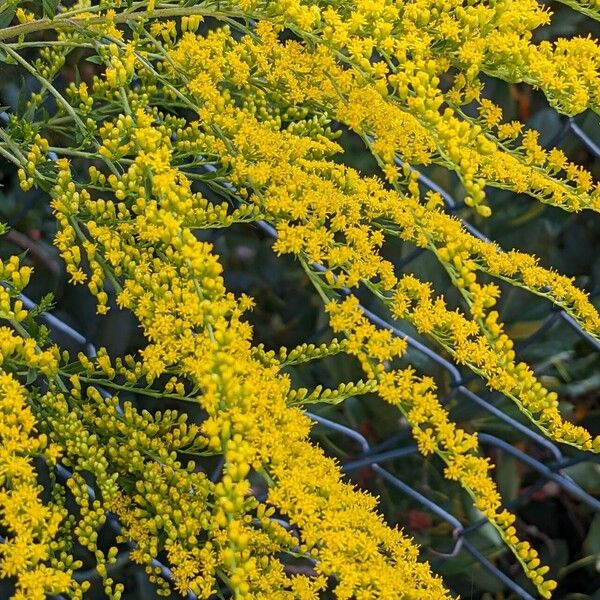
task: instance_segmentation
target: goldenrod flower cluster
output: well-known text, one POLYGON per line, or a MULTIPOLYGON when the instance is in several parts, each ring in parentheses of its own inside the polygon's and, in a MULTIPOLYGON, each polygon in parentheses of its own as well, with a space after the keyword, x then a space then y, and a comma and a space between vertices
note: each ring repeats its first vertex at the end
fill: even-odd
MULTIPOLYGON (((33 372, 52 380, 58 372, 58 358, 55 349, 40 350, 33 339, 20 336, 11 327, 3 326, 0 330, 0 511, 3 532, 6 537, 0 544, 0 579, 12 579, 16 581, 16 591, 13 597, 18 600, 44 600, 47 594, 68 591, 72 598, 81 598, 88 584, 79 585, 72 579, 73 571, 81 567, 81 561, 75 561, 62 537, 70 529, 71 520, 60 499, 53 496, 49 502, 43 500, 43 488, 38 481, 38 474, 34 464, 35 458, 45 458, 49 465, 55 464, 58 449, 45 434, 39 431, 36 415, 39 406, 34 398, 13 372, 14 365, 26 366, 33 372)), ((15 300, 15 294, 2 289, 2 317, 18 325, 24 310, 16 306, 21 300, 15 300)), ((10 280, 19 286, 28 279, 30 269, 26 267, 19 268, 19 260, 14 256, 9 262, 0 265, 4 281, 10 274, 10 280)))
MULTIPOLYGON (((494 308, 501 294, 496 279, 544 297, 571 315, 588 334, 600 339, 600 316, 586 295, 570 279, 540 266, 534 257, 475 238, 445 210, 439 194, 422 195, 413 166, 436 163, 458 174, 466 205, 483 217, 490 216, 486 186, 510 190, 571 211, 600 209, 600 186, 561 150, 542 148, 536 132, 502 120, 502 110, 483 95, 483 74, 535 86, 565 115, 600 109, 600 50, 590 37, 534 44, 531 33, 551 20, 550 12, 531 0, 476 1, 304 0, 136 3, 82 0, 50 19, 18 8, 18 24, 0 31, 0 49, 42 84, 27 106, 27 120, 11 116, 0 136, 1 155, 15 163, 23 191, 36 186, 49 193, 58 229, 54 240, 72 284, 86 285, 101 316, 115 305, 134 314, 146 342, 136 354, 111 358, 106 350, 71 357, 51 345, 19 298, 32 273, 16 256, 0 264, 0 393, 0 528, 7 536, 0 546, 0 578, 15 578, 17 600, 55 594, 82 599, 88 585, 76 583, 74 548, 87 549, 109 598, 121 598, 124 588, 110 575, 119 547, 99 548, 98 531, 111 519, 120 522, 119 538, 163 595, 192 593, 207 599, 224 586, 237 598, 312 600, 331 590, 336 598, 450 598, 410 540, 379 516, 375 499, 344 482, 335 462, 309 439, 311 424, 303 409, 312 403, 340 403, 350 396, 376 393, 403 413, 423 455, 436 454, 444 461, 446 478, 459 482, 498 531, 542 597, 549 597, 556 586, 528 541, 521 541, 489 474, 491 464, 478 450, 477 436, 455 425, 436 396, 434 381, 398 364, 407 342, 365 319, 353 292, 361 285, 399 319, 407 322, 509 399, 552 440, 599 453, 600 440, 561 416, 557 394, 544 388, 528 365, 520 362, 494 308), (275 253, 295 255, 325 303, 331 329, 342 337, 325 344, 270 351, 255 343, 247 316, 254 299, 228 291, 220 258, 199 231, 264 220, 276 229, 275 253), (462 297, 462 309, 451 310, 428 282, 398 271, 382 249, 394 237, 434 253, 462 297), (284 367, 336 355, 357 357, 366 379, 310 391, 294 387, 284 367), (339 162, 339 124, 359 135, 381 169, 381 177, 367 177, 339 162), (56 76, 74 47, 83 47, 102 68, 92 77, 60 89, 56 76), (16 42, 52 28, 58 38, 32 63, 16 42), (36 457, 52 475, 47 496, 37 483, 36 457), (203 460, 223 461, 222 473, 211 479, 203 468, 203 460), (156 411, 140 410, 132 399, 139 395, 156 404, 156 411), (44 120, 40 106, 52 95, 57 111, 44 120), (169 580, 155 563, 156 556, 164 556, 172 576, 169 580), (66 482, 56 479, 58 462, 72 471, 66 482), (181 408, 164 410, 167 398, 181 408)), ((598 17, 598 2, 566 2, 590 17, 598 17)))
POLYGON ((448 479, 459 481, 472 497, 475 505, 496 528, 502 537, 513 550, 528 576, 536 585, 541 595, 546 597, 557 586, 554 580, 545 581, 544 577, 549 567, 541 566, 537 553, 526 541, 519 541, 513 524, 515 516, 501 507, 501 499, 494 483, 489 476, 490 463, 478 454, 477 435, 465 432, 450 421, 447 412, 435 395, 435 384, 430 377, 417 377, 412 366, 402 370, 387 369, 384 362, 404 352, 406 342, 398 337, 393 338, 390 330, 377 330, 359 310, 358 300, 353 296, 340 303, 330 303, 327 308, 331 318, 331 326, 334 331, 346 331, 349 337, 349 345, 358 337, 360 343, 366 337, 370 342, 360 345, 359 356, 362 366, 377 382, 377 392, 383 399, 399 408, 409 423, 420 452, 426 456, 435 452, 446 464, 445 475, 448 479))

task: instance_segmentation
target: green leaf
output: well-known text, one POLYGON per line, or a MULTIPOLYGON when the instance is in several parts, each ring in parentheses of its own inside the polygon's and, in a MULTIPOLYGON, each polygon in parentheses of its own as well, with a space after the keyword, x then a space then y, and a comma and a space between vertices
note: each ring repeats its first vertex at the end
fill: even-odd
POLYGON ((59 0, 42 0, 43 12, 44 16, 48 18, 52 19, 56 16, 59 0))
POLYGON ((26 111, 27 107, 27 103, 30 98, 31 93, 27 86, 24 76, 20 74, 19 81, 19 92, 16 105, 16 111, 18 115, 22 115, 26 111))
POLYGON ((587 491, 593 494, 600 494, 600 465, 595 463, 580 463, 567 468, 563 472, 569 475, 573 480, 587 491))
POLYGON ((3 50, 0 50, 0 62, 2 62, 6 64, 16 64, 16 62, 14 58, 9 54, 3 50))
POLYGON ((38 375, 36 368, 30 367, 27 372, 26 385, 30 385, 31 384, 37 379, 38 375))
POLYGON ((596 514, 593 519, 588 533, 583 543, 583 548, 588 554, 593 555, 598 555, 600 558, 600 514, 596 514))
POLYGON ((0 13, 0 28, 4 28, 9 26, 13 19, 16 12, 14 8, 10 8, 0 13))
POLYGON ((504 501, 509 501, 516 497, 519 487, 520 482, 519 479, 517 462, 515 458, 509 455, 503 455, 496 466, 496 476, 500 492, 504 501))
POLYGON ((88 62, 96 64, 103 64, 104 61, 103 60, 100 56, 96 55, 92 55, 94 56, 87 57, 85 60, 88 62))

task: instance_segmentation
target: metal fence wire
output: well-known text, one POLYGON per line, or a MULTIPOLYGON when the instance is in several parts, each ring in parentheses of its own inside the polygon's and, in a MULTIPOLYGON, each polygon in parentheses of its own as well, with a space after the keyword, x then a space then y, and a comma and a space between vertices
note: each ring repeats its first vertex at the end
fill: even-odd
MULTIPOLYGON (((514 458, 536 476, 536 480, 509 502, 505 506, 513 509, 525 503, 550 481, 595 512, 600 514, 600 500, 587 492, 564 471, 567 467, 586 462, 600 464, 600 456, 580 452, 565 458, 560 447, 500 410, 494 402, 502 396, 498 394, 485 397, 466 387, 466 382, 473 380, 473 374, 464 372, 457 366, 401 329, 362 306, 365 316, 378 326, 391 330, 393 334, 407 340, 409 347, 446 372, 451 383, 450 390, 441 401, 446 402, 457 397, 488 413, 525 439, 541 448, 549 458, 546 462, 534 458, 499 437, 484 433, 478 435, 481 445, 514 458)), ((464 549, 492 576, 497 579, 519 599, 534 600, 533 596, 485 556, 470 539, 473 533, 488 522, 483 518, 468 524, 462 523, 460 519, 395 475, 383 465, 397 459, 418 454, 417 446, 398 439, 399 435, 394 435, 372 446, 365 436, 350 427, 315 414, 309 415, 321 427, 344 438, 349 442, 358 445, 360 452, 350 461, 342 465, 342 471, 350 476, 367 467, 390 487, 407 496, 429 513, 446 522, 453 530, 453 549, 432 563, 434 570, 464 549)), ((536 331, 520 342, 521 348, 531 344, 562 321, 578 333, 596 352, 600 351, 600 343, 582 330, 575 320, 563 311, 552 308, 536 331)), ((76 330, 50 313, 41 313, 40 318, 52 332, 75 343, 90 357, 96 354, 92 343, 76 330)), ((595 159, 600 159, 600 148, 581 128, 573 118, 568 118, 550 144, 555 145, 573 135, 595 159)), ((419 172, 419 180, 423 188, 440 193, 444 199, 446 210, 460 218, 469 232, 481 239, 486 239, 484 235, 458 213, 464 206, 424 174, 419 172)), ((155 558, 151 566, 158 567, 165 578, 172 581, 173 577, 168 567, 155 558)), ((269 223, 261 222, 258 227, 270 237, 276 237, 276 231, 269 223)), ((405 266, 417 258, 425 250, 415 250, 401 263, 405 266)), ((120 532, 120 524, 114 515, 108 515, 108 523, 113 530, 120 532)), ((64 466, 58 466, 58 476, 65 481, 72 475, 64 466)), ((78 580, 94 576, 91 571, 75 573, 78 580)), ((31 309, 36 305, 28 297, 21 296, 26 308, 31 309)), ((189 600, 196 600, 197 596, 189 590, 187 596, 189 600)), ((600 289, 590 291, 592 297, 600 296, 600 289)), ((51 600, 65 600, 62 596, 54 595, 51 600)), ((214 474, 214 478, 219 477, 221 465, 214 474)), ((90 498, 94 498, 94 490, 89 487, 90 498)), ((227 597, 227 592, 223 589, 219 597, 227 597)), ((128 551, 121 556, 126 561, 128 551)))

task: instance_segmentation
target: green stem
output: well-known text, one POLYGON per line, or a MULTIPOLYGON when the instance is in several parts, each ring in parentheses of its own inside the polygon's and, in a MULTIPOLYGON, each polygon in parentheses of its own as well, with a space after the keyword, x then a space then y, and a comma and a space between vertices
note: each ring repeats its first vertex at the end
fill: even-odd
MULTIPOLYGON (((23 338, 27 339, 31 337, 29 333, 19 322, 14 319, 9 319, 9 321, 11 325, 23 338)), ((36 346, 37 350, 42 350, 36 346)))
MULTIPOLYGON (((6 28, 0 32, 0 42, 13 38, 47 30, 60 31, 78 29, 88 29, 93 26, 106 24, 108 20, 106 16, 75 18, 71 16, 67 17, 63 15, 50 20, 46 18, 6 28)), ((151 13, 146 11, 124 12, 116 14, 111 20, 114 24, 123 24, 148 19, 160 19, 196 15, 217 18, 242 18, 246 16, 243 12, 235 11, 216 11, 197 6, 178 7, 159 9, 151 13)), ((84 12, 90 12, 91 8, 87 8, 84 12)), ((75 12, 65 14, 75 15, 75 12)), ((142 6, 148 3, 143 2, 142 6)))
POLYGON ((0 153, 3 157, 17 166, 22 166, 21 163, 17 157, 16 157, 1 146, 0 147, 0 153))
POLYGON ((315 289, 323 301, 326 306, 332 299, 328 296, 323 288, 323 283, 310 268, 304 257, 298 255, 298 259, 302 267, 313 284, 315 289))
MULTIPOLYGON (((162 399, 166 398, 186 402, 197 404, 196 399, 190 397, 144 388, 131 387, 129 386, 118 384, 110 380, 99 379, 92 377, 83 376, 79 375, 79 380, 83 382, 99 386, 127 392, 134 394, 138 394, 158 399, 162 399)), ((62 371, 61 374, 66 377, 70 377, 72 374, 62 371)))
MULTIPOLYGON (((45 87, 47 88, 57 101, 71 117, 81 130, 84 135, 87 135, 87 129, 85 125, 70 105, 52 84, 51 82, 44 77, 31 65, 9 46, 0 42, 0 48, 4 49, 9 55, 13 58, 45 87)), ((2 31, 0 31, 0 41, 2 38, 2 31)))

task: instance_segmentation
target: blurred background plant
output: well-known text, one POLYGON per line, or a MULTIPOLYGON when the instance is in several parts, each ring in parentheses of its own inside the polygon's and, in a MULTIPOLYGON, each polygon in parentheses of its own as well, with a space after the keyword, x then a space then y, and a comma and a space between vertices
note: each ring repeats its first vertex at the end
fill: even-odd
MULTIPOLYGON (((465 526, 480 522, 471 501, 458 485, 444 479, 440 462, 416 454, 409 429, 394 408, 369 395, 350 399, 339 406, 315 406, 313 413, 322 420, 312 433, 329 454, 338 457, 352 479, 379 497, 381 509, 389 523, 399 525, 419 542, 424 556, 443 577, 449 587, 463 598, 504 599, 517 597, 461 544, 451 523, 370 467, 375 456, 386 471, 458 519, 465 526), (353 437, 328 425, 329 420, 358 432, 370 447, 367 453, 353 437)), ((501 438, 532 459, 549 466, 556 459, 548 448, 534 443, 504 419, 497 418, 456 391, 444 365, 413 348, 407 353, 406 360, 435 378, 454 420, 467 430, 479 432, 486 451, 496 465, 494 476, 505 501, 516 508, 521 527, 534 540, 544 562, 559 576, 555 598, 600 600, 600 512, 558 485, 542 469, 530 467, 493 440, 501 438)), ((143 342, 132 314, 113 308, 102 320, 96 314, 94 301, 85 288, 67 285, 68 277, 52 241, 56 229, 46 192, 35 188, 25 193, 20 189, 15 167, 0 160, 0 220, 11 227, 0 243, 0 258, 20 254, 36 269, 27 293, 36 303, 52 293, 52 314, 84 335, 95 347, 105 346, 114 357, 138 349, 143 342)), ((330 339, 322 304, 301 267, 287 256, 275 257, 268 233, 253 225, 237 225, 229 229, 206 232, 225 265, 226 286, 233 292, 247 292, 257 300, 251 318, 256 340, 271 349, 305 343, 319 344, 330 339)), ((544 385, 559 393, 563 410, 572 421, 585 426, 592 434, 600 434, 600 354, 597 347, 544 300, 506 285, 499 310, 521 358, 530 364, 544 385)), ((575 278, 577 285, 589 291, 596 306, 600 306, 600 214, 567 212, 509 192, 491 190, 488 196, 495 218, 483 219, 458 203, 454 212, 504 249, 517 248, 539 257, 540 263, 575 278)), ((600 131, 599 117, 588 111, 571 123, 548 106, 544 96, 525 84, 511 85, 488 78, 483 94, 502 107, 506 120, 516 119, 541 131, 540 143, 561 147, 572 160, 590 170, 597 181, 600 177, 600 131)), ((433 256, 397 240, 385 247, 387 259, 432 283, 451 305, 458 302, 457 292, 433 256)), ((319 384, 330 387, 362 376, 358 363, 334 357, 287 368, 296 386, 312 389, 319 384)), ((469 543, 521 585, 526 583, 500 539, 488 524, 469 532, 469 543)), ((20 113, 38 82, 15 67, 0 66, 0 105, 20 113)), ((600 25, 561 5, 550 5, 555 14, 551 24, 537 31, 538 40, 588 33, 597 38, 600 25)), ((600 463, 593 457, 582 461, 576 451, 564 451, 573 464, 560 471, 591 496, 600 499, 600 463)), ((141 568, 125 560, 112 565, 114 579, 126 583, 124 599, 151 600, 157 596, 141 568)), ((340 140, 346 151, 342 159, 365 174, 378 174, 377 166, 359 138, 344 130, 340 140)), ((99 67, 85 60, 84 52, 72 52, 60 72, 61 84, 90 79, 99 67)), ((464 386, 521 423, 525 422, 516 409, 499 395, 488 392, 482 381, 464 374, 464 386)), ((433 166, 422 172, 450 196, 460 196, 458 182, 444 168, 433 166)), ((56 341, 71 352, 81 349, 70 337, 53 330, 56 341)), ((88 594, 90 599, 104 598, 99 579, 88 594)), ((0 13, 0 26, 7 26, 14 17, 10 9, 0 13)), ((425 343, 414 330, 404 330, 416 340, 425 343)), ((361 298, 368 309, 372 296, 361 298)), ((113 534, 106 530, 107 543, 113 534)))

